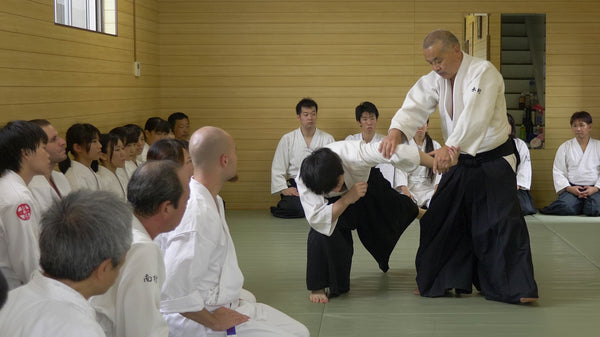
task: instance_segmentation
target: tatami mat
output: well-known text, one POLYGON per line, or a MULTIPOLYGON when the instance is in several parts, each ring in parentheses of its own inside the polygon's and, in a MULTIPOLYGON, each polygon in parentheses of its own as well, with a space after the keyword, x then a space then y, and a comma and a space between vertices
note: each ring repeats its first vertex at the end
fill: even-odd
POLYGON ((544 216, 540 214, 526 217, 530 233, 535 271, 541 301, 532 305, 513 305, 489 301, 477 294, 430 299, 413 295, 415 281, 414 259, 418 245, 418 222, 414 222, 401 238, 392 256, 388 273, 382 273, 355 236, 355 250, 350 293, 333 299, 327 304, 313 304, 309 302, 305 282, 306 254, 306 239, 309 227, 304 219, 283 220, 272 217, 267 211, 228 211, 228 221, 236 247, 239 263, 246 277, 245 287, 254 293, 259 301, 275 307, 305 324, 313 337, 354 336, 537 336, 600 336, 600 218, 544 216))

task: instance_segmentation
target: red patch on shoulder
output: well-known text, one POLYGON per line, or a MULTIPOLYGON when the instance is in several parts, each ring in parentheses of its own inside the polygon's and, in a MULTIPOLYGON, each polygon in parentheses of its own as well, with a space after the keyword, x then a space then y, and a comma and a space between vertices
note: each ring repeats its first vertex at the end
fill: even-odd
POLYGON ((24 203, 19 205, 16 210, 16 215, 22 220, 29 220, 31 217, 31 207, 27 204, 24 203))

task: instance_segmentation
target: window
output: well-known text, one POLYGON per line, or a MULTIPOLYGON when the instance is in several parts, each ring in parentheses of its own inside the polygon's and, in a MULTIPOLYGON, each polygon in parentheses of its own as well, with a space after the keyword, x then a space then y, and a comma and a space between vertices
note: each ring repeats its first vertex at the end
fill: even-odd
POLYGON ((55 23, 109 34, 116 35, 116 0, 55 0, 55 23))

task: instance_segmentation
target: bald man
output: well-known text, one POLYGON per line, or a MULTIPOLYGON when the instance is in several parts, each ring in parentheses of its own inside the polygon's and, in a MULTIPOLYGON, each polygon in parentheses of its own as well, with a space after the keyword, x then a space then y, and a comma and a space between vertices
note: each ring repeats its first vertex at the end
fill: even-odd
POLYGON ((435 151, 434 171, 445 173, 430 203, 429 211, 421 218, 420 246, 416 258, 418 294, 430 297, 444 296, 449 289, 455 289, 456 293, 471 293, 474 284, 487 299, 511 303, 533 302, 539 296, 534 278, 528 230, 521 214, 516 191, 516 147, 508 135, 511 131, 507 120, 503 77, 490 62, 472 57, 462 52, 457 38, 450 31, 436 30, 427 35, 423 43, 423 56, 433 70, 419 79, 409 92, 402 106, 393 118, 387 136, 382 142, 380 149, 387 158, 404 138, 412 139, 417 131, 438 108, 445 142, 443 147, 435 151), (461 150, 458 165, 451 168, 448 149, 453 147, 461 150))
POLYGON ((248 301, 241 299, 241 295, 244 278, 238 264, 235 249, 225 218, 223 202, 219 193, 225 182, 237 180, 237 159, 234 139, 224 130, 213 127, 203 127, 192 134, 189 148, 194 168, 194 174, 190 182, 190 198, 181 223, 175 230, 167 234, 161 243, 164 254, 166 269, 166 279, 163 289, 161 308, 168 323, 171 337, 186 336, 223 336, 235 334, 239 337, 298 336, 310 336, 305 326, 286 315, 267 305, 248 301))

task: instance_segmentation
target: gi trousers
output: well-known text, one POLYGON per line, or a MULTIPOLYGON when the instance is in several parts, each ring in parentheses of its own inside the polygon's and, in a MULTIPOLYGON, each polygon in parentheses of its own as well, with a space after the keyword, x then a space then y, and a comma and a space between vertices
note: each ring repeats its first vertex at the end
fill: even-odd
POLYGON ((473 284, 487 299, 511 303, 519 303, 521 298, 538 297, 537 285, 534 277, 528 230, 520 209, 516 191, 516 174, 503 156, 512 154, 512 145, 506 143, 498 148, 474 157, 461 154, 458 165, 453 167, 444 175, 432 200, 428 212, 421 218, 420 246, 416 256, 417 285, 422 296, 431 297, 443 296, 450 289, 455 289, 459 293, 471 293, 473 284))
MULTIPOLYGON (((311 228, 307 239, 307 274, 306 281, 308 290, 317 290, 329 288, 329 297, 334 297, 349 291, 350 287, 350 275, 353 252, 352 230, 356 229, 359 237, 364 246, 376 260, 381 270, 385 273, 389 268, 389 258, 398 240, 404 231, 416 217, 418 213, 417 207, 410 198, 397 192, 382 175, 379 169, 372 168, 369 176, 367 193, 355 203, 349 206, 338 219, 337 225, 331 236, 324 235, 311 228)), ((336 202, 338 198, 331 198, 330 203, 336 202)))

